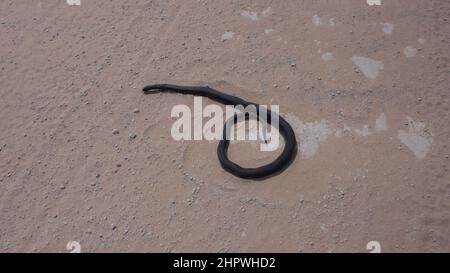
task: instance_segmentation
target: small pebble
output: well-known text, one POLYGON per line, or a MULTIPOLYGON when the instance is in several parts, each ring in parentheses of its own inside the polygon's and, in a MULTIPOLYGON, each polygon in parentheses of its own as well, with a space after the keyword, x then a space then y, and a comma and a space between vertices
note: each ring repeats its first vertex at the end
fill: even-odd
POLYGON ((114 230, 118 227, 114 224, 112 224, 111 227, 112 230, 114 230))
POLYGON ((65 188, 65 185, 61 185, 60 188, 62 190, 66 189, 65 188))
POLYGON ((113 129, 112 132, 113 135, 115 135, 119 134, 119 130, 117 129, 113 129))
POLYGON ((137 135, 133 133, 129 135, 130 140, 131 139, 135 139, 137 136, 137 135))
POLYGON ((137 108, 136 108, 132 111, 135 113, 139 113, 141 111, 137 108))
POLYGON ((96 178, 100 178, 101 175, 100 174, 96 174, 95 178, 96 176, 96 178))

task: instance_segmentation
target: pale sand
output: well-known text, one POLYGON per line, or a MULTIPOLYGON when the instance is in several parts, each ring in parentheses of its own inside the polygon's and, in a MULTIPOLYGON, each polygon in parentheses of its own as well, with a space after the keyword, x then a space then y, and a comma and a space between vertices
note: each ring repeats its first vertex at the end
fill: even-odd
MULTIPOLYGON (((123 1, 73 1, 47 1, 0 1, 0 115, 0 252, 65 252, 68 241, 79 241, 82 252, 120 251, 295 252, 365 252, 368 241, 379 241, 383 252, 450 251, 450 185, 449 168, 450 140, 449 53, 450 30, 448 20, 450 2, 446 0, 406 0, 386 1, 380 6, 369 6, 362 0, 329 1, 315 0, 211 1, 123 1), (140 90, 145 84, 154 83, 205 84, 261 104, 279 104, 282 114, 292 118, 301 149, 294 163, 281 175, 262 181, 245 181, 232 176, 221 168, 216 155, 217 142, 197 141, 175 142, 170 135, 172 107, 177 104, 193 105, 193 97, 162 94, 144 96, 140 90), (376 70, 352 63, 355 56, 376 60, 376 70), (385 22, 396 26, 386 35, 385 22), (404 48, 414 48, 414 54, 404 55, 404 48)), ((240 143, 229 148, 231 158, 248 167, 271 161, 276 154, 259 153, 257 146, 240 143)))

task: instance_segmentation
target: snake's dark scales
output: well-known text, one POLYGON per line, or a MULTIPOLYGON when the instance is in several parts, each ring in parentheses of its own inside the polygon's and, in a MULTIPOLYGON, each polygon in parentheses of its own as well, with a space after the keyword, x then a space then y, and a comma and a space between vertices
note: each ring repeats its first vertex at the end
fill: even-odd
MULTIPOLYGON (((281 154, 272 162, 263 166, 255 168, 244 168, 233 162, 229 159, 227 153, 229 145, 229 139, 228 141, 226 126, 224 126, 223 136, 219 143, 217 152, 220 163, 225 170, 238 177, 246 179, 258 179, 267 178, 279 173, 289 166, 295 157, 297 150, 297 144, 294 132, 289 123, 283 118, 267 109, 267 118, 263 119, 270 125, 272 115, 277 115, 279 122, 279 126, 278 130, 285 140, 284 148, 281 154)), ((144 93, 149 94, 156 91, 165 92, 172 92, 205 97, 225 105, 230 105, 234 106, 241 105, 244 107, 251 105, 255 105, 259 115, 259 105, 255 103, 249 102, 235 96, 229 95, 214 89, 207 86, 181 86, 169 84, 156 84, 150 85, 143 88, 144 93)), ((238 121, 235 115, 234 122, 238 121)))

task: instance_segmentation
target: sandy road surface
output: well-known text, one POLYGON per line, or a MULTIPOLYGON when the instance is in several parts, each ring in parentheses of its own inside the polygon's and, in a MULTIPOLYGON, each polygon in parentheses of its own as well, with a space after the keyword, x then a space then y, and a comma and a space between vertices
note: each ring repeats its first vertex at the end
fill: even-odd
MULTIPOLYGON (((379 241, 383 251, 450 251, 450 184, 449 173, 450 101, 449 80, 450 2, 443 0, 385 0, 381 6, 369 7, 364 0, 329 1, 325 0, 197 1, 131 1, 81 0, 81 5, 69 6, 66 1, 6 0, 0 2, 0 252, 66 252, 67 241, 79 241, 83 252, 118 251, 198 251, 365 252, 368 241, 379 241), (282 174, 264 181, 250 182, 236 178, 222 170, 216 157, 216 142, 198 141, 175 142, 171 137, 171 108, 177 104, 193 105, 193 97, 172 95, 143 96, 139 88, 154 81, 184 84, 206 84, 255 102, 280 105, 281 112, 295 128, 299 144, 297 160, 282 174)), ((231 148, 230 157, 247 166, 267 161, 274 156, 259 152, 254 146, 240 143, 231 148)))

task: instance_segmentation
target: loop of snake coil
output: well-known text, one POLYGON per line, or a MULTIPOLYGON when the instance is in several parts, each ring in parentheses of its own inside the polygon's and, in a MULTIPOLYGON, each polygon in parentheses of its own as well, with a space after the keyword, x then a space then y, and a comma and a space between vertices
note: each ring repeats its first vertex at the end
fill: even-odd
MULTIPOLYGON (((222 166, 225 170, 238 177, 246 179, 261 179, 270 177, 279 173, 286 169, 295 158, 297 150, 297 143, 293 129, 285 119, 267 109, 267 117, 264 121, 270 125, 272 117, 278 118, 279 124, 279 131, 285 141, 285 145, 281 154, 272 162, 263 166, 255 168, 244 168, 233 162, 229 159, 227 153, 229 145, 229 140, 227 133, 228 121, 224 125, 223 136, 219 143, 217 151, 219 160, 222 166)), ((181 86, 169 84, 156 84, 143 87, 143 93, 148 94, 159 92, 172 92, 205 97, 225 105, 230 105, 234 106, 241 105, 245 108, 250 105, 254 105, 257 110, 258 120, 262 119, 259 115, 260 108, 258 104, 246 101, 240 98, 223 93, 207 86, 181 86)), ((237 122, 236 114, 233 119, 233 124, 237 122)), ((249 117, 246 114, 246 119, 249 117)))

